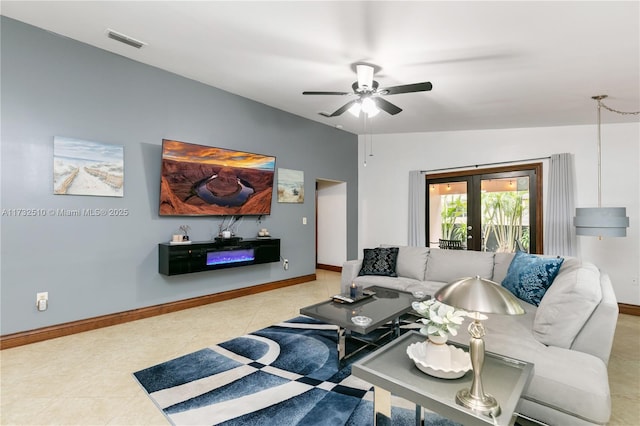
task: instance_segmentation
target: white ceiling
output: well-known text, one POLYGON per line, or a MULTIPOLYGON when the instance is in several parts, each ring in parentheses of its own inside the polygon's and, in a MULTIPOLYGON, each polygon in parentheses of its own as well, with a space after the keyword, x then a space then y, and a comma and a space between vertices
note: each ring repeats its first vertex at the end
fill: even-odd
MULTIPOLYGON (((596 122, 596 104, 591 95, 609 94, 605 103, 616 110, 640 111, 640 1, 494 2, 425 1, 415 2, 383 1, 281 1, 137 1, 1 1, 1 14, 100 48, 172 72, 303 117, 362 135, 365 123, 347 113, 335 118, 321 117, 318 112, 332 112, 350 100, 351 96, 302 96, 302 91, 348 91, 355 80, 354 62, 370 62, 381 68, 375 77, 381 87, 429 81, 434 85, 431 92, 392 95, 385 98, 405 110, 394 117, 382 112, 371 120, 367 132, 392 133, 588 124, 596 122), (107 27, 149 44, 138 50, 105 37, 107 27)), ((638 117, 602 111, 603 123, 638 121, 638 117)))

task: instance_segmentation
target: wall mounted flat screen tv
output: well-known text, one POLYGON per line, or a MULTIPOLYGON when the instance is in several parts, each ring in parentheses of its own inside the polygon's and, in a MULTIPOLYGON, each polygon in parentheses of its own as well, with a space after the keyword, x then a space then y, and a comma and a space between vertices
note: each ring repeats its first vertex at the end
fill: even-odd
POLYGON ((276 157, 271 156, 163 139, 162 149, 162 164, 159 215, 164 216, 199 216, 270 215, 273 189, 276 157))

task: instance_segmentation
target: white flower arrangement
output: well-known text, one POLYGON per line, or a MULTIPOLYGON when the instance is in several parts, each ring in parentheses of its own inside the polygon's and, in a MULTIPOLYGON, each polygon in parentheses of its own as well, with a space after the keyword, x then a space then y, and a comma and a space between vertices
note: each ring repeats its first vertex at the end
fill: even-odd
POLYGON ((448 333, 456 337, 457 330, 467 316, 467 312, 463 310, 458 310, 448 305, 442 303, 434 299, 430 299, 426 301, 413 302, 412 307, 416 312, 424 317, 418 320, 427 326, 420 329, 421 333, 427 335, 438 335, 446 338, 448 333))

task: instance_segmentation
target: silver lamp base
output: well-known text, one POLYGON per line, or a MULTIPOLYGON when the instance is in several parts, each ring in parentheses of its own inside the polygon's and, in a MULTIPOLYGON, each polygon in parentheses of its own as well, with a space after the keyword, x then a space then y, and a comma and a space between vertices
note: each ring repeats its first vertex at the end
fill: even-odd
POLYGON ((471 394, 469 389, 461 389, 456 395, 456 402, 465 407, 485 415, 491 415, 496 417, 500 415, 501 411, 500 405, 494 397, 486 393, 480 398, 476 397, 471 394))

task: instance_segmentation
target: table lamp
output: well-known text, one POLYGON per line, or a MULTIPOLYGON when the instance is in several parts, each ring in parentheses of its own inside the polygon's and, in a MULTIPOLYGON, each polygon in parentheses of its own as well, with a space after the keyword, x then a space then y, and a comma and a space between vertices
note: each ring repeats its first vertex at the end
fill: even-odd
POLYGON ((498 416, 501 412, 499 403, 494 397, 484 392, 481 380, 481 374, 484 362, 485 351, 483 338, 485 331, 481 321, 488 318, 483 313, 518 315, 525 312, 515 296, 495 282, 477 276, 464 278, 448 284, 444 286, 434 293, 433 297, 443 303, 458 308, 466 310, 474 321, 469 324, 468 331, 471 336, 469 350, 473 372, 471 388, 459 390, 455 397, 458 404, 486 415, 498 416))

